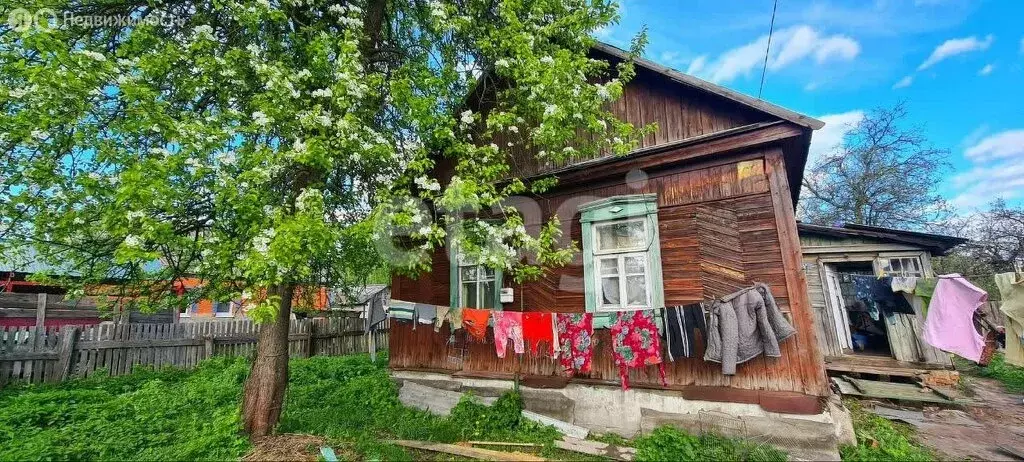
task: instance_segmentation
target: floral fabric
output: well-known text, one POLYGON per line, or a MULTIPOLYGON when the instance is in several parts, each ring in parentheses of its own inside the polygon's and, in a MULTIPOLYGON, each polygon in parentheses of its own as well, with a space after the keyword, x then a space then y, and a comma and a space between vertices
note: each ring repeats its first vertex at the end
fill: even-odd
POLYGON ((499 358, 504 358, 509 340, 512 340, 515 353, 520 354, 524 354, 523 325, 522 312, 500 311, 492 311, 496 352, 499 358))
POLYGON ((571 377, 575 374, 589 374, 591 369, 591 363, 593 347, 593 313, 557 313, 555 316, 556 322, 557 340, 559 344, 558 353, 560 362, 567 375, 571 377))
POLYGON ((654 312, 649 309, 639 311, 624 311, 617 314, 616 320, 610 328, 612 339, 612 345, 613 359, 618 367, 623 390, 629 390, 628 372, 630 368, 641 368, 651 365, 657 365, 662 385, 667 386, 664 367, 661 357, 661 349, 658 329, 654 319, 654 312))

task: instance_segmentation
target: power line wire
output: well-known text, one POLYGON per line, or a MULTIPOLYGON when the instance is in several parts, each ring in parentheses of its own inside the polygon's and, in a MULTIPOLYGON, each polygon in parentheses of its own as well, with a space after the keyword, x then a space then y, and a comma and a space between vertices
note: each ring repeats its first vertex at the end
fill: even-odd
POLYGON ((761 97, 765 80, 766 70, 769 56, 771 41, 773 33, 774 23, 777 8, 778 0, 774 0, 769 32, 764 62, 760 84, 758 94, 758 99, 761 99, 761 97))

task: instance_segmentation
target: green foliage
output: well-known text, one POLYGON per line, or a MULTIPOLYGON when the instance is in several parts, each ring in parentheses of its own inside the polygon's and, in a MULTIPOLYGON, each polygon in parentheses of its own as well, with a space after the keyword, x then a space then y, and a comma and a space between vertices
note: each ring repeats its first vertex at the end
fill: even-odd
POLYGON ((636 461, 679 461, 702 460, 763 461, 786 461, 786 454, 768 444, 758 444, 711 435, 695 436, 671 427, 658 427, 649 435, 639 437, 633 442, 637 450, 636 461))
POLYGON ((1003 384, 1010 393, 1024 393, 1024 368, 1019 367, 1006 363, 1004 354, 999 352, 992 359, 988 366, 984 367, 980 366, 973 362, 954 356, 955 365, 957 370, 963 373, 976 376, 989 378, 997 380, 1003 384))
POLYGON ((863 409, 859 402, 853 399, 844 401, 845 406, 850 410, 856 435, 857 442, 856 446, 844 446, 840 448, 840 453, 843 460, 901 461, 931 461, 936 459, 934 452, 916 442, 913 429, 906 425, 893 422, 863 409))

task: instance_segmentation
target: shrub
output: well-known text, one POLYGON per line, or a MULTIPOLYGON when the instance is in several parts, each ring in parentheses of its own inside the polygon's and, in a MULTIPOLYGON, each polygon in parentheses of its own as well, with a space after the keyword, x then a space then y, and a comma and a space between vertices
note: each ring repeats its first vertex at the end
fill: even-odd
POLYGON ((935 454, 930 450, 914 442, 914 431, 908 426, 892 422, 863 409, 859 402, 855 400, 847 400, 843 402, 850 411, 854 426, 857 442, 856 446, 844 446, 839 449, 843 460, 866 460, 879 461, 883 460, 904 461, 926 461, 935 460, 935 454))
POLYGON ((679 461, 702 460, 765 461, 784 461, 788 459, 785 453, 767 444, 759 444, 712 435, 695 436, 671 427, 658 427, 651 434, 637 438, 634 442, 637 449, 635 461, 679 461))

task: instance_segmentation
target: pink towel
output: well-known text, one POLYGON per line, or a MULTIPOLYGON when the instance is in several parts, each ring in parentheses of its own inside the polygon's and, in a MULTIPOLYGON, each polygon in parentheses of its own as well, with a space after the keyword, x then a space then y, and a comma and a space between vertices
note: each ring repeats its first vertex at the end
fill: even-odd
POLYGON ((985 339, 975 330, 972 318, 975 311, 987 300, 988 294, 957 274, 940 276, 928 309, 927 319, 925 323, 923 337, 926 342, 934 347, 976 362, 980 361, 985 339))

